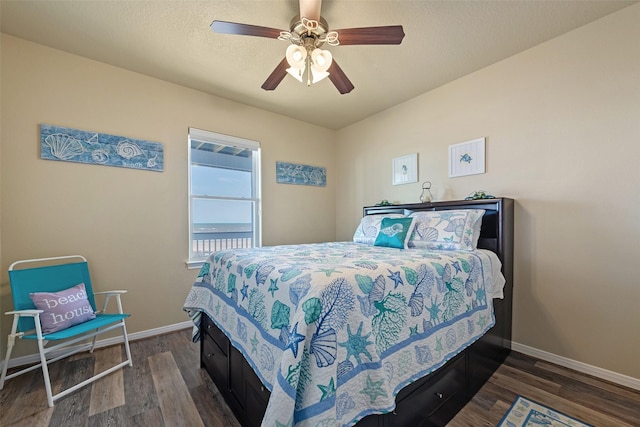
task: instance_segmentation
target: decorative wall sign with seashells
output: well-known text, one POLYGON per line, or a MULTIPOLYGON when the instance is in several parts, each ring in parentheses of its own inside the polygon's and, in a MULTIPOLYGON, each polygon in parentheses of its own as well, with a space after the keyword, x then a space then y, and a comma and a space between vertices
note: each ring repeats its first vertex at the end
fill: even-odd
POLYGON ((286 184, 308 185, 313 186, 326 186, 326 168, 322 167, 276 161, 276 182, 286 184))
POLYGON ((41 159, 93 164, 157 171, 162 171, 164 166, 163 145, 157 142, 129 138, 120 136, 62 127, 45 124, 40 124, 41 140, 41 159))
POLYGON ((43 141, 50 147, 51 155, 60 160, 69 160, 77 156, 79 156, 84 153, 84 148, 79 140, 69 135, 61 133, 56 133, 47 136, 43 141))

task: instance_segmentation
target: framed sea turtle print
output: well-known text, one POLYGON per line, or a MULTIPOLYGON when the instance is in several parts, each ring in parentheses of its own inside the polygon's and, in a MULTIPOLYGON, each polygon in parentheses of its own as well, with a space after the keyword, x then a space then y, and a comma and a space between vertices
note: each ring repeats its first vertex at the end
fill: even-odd
POLYGON ((483 137, 449 146, 449 177, 455 177, 485 173, 485 138, 483 137))

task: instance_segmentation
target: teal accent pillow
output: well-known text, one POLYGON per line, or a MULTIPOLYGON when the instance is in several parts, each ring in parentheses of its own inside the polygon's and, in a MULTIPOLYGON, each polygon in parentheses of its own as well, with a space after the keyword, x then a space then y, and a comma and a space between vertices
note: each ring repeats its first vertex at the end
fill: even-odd
POLYGON ((413 218, 407 217, 403 218, 386 218, 382 219, 379 231, 373 246, 379 246, 403 249, 407 248, 408 240, 413 231, 413 218))
POLYGON ((353 236, 353 242, 357 243, 361 243, 369 245, 373 245, 380 230, 381 221, 385 218, 406 218, 406 216, 402 214, 388 214, 386 215, 368 215, 363 217, 353 236))

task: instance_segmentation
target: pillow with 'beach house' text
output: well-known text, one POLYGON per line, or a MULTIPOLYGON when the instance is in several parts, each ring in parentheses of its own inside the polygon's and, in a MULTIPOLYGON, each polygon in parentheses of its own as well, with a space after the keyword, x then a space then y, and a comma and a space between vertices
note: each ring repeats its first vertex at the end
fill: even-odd
POLYGON ((95 313, 88 299, 84 283, 80 284, 58 292, 48 292, 30 293, 30 297, 37 309, 45 311, 39 315, 43 334, 48 334, 59 331, 95 318, 95 313))

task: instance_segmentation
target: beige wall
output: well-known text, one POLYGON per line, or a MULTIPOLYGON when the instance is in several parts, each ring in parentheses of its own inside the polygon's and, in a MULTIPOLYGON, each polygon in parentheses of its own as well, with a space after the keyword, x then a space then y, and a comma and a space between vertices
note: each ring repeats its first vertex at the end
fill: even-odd
MULTIPOLYGON (((468 76, 337 132, 338 133, 2 35, 0 246, 2 312, 10 309, 6 285, 6 267, 17 258, 76 252, 85 253, 91 260, 92 272, 99 288, 129 288, 125 304, 134 314, 129 327, 134 332, 187 320, 180 307, 196 271, 184 269, 187 248, 187 169, 186 128, 192 126, 260 141, 263 148, 264 245, 351 238, 363 207, 383 199, 417 203, 421 184, 391 186, 391 158, 419 152, 419 180, 431 180, 436 199, 458 199, 477 189, 516 199, 516 241, 514 339, 519 343, 640 379, 637 357, 640 352, 640 285, 634 266, 640 234, 639 170, 640 140, 640 6, 636 5, 468 76), (38 123, 49 123, 164 142, 166 169, 160 173, 47 161, 38 159, 38 123), (487 174, 467 177, 447 178, 447 146, 482 136, 487 137, 487 174), (302 162, 327 167, 328 187, 320 188, 275 185, 275 160, 302 162), (303 132, 314 139, 303 142, 295 135, 303 132)), ((2 319, 2 337, 6 336, 6 319, 2 319)))
MULTIPOLYGON (((130 290, 124 301, 125 308, 133 314, 127 325, 130 333, 187 321, 181 305, 198 271, 185 268, 188 255, 187 131, 190 126, 259 141, 262 145, 263 245, 333 240, 335 233, 335 170, 334 131, 298 121, 11 37, 2 34, 2 63, 1 204, 1 276, 2 313, 11 309, 6 272, 9 264, 18 259, 80 253, 88 257, 95 286, 100 290, 124 288, 130 290), (161 142, 164 146, 165 171, 156 172, 43 160, 39 158, 39 123, 46 123, 161 142), (328 182, 326 188, 275 184, 275 160, 323 166, 327 168, 328 182)), ((10 319, 2 314, 2 337, 8 334, 10 319)), ((7 340, 2 338, 2 355, 7 340)))
POLYGON ((640 379, 640 280, 637 270, 640 236, 640 48, 640 5, 636 5, 451 83, 342 130, 337 135, 337 168, 340 190, 337 194, 337 239, 349 239, 357 224, 362 207, 386 199, 402 202, 418 202, 421 183, 391 186, 391 158, 415 152, 419 152, 419 180, 431 180, 437 199, 461 199, 476 189, 516 199, 514 339, 518 343, 640 379), (448 145, 486 136, 487 174, 448 179, 448 145))

